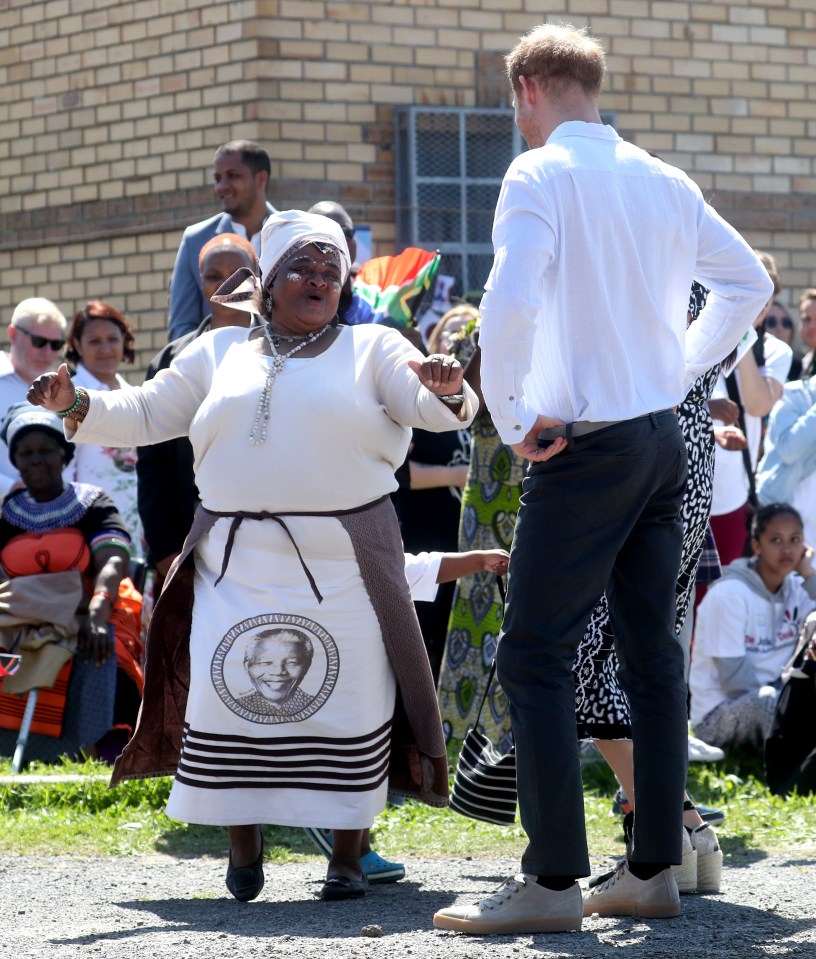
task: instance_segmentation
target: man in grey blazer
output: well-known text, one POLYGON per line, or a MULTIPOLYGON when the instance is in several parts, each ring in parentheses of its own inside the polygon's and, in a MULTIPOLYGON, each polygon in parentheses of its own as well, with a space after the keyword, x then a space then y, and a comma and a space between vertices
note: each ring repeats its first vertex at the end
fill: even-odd
POLYGON ((210 311, 201 287, 198 259, 201 249, 216 234, 228 232, 243 236, 251 242, 259 255, 261 229, 266 219, 277 211, 266 199, 266 190, 271 168, 268 155, 256 142, 236 139, 225 144, 216 151, 213 162, 214 193, 221 205, 223 212, 185 228, 177 254, 170 287, 168 326, 168 340, 173 340, 197 328, 210 311))

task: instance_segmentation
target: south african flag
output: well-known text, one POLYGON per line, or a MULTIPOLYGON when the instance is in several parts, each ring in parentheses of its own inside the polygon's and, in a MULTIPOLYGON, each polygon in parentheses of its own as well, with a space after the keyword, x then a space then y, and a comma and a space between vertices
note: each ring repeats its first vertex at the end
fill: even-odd
POLYGON ((441 258, 439 252, 433 253, 417 248, 409 247, 398 255, 373 258, 365 263, 355 279, 353 287, 354 291, 371 306, 374 313, 373 322, 395 328, 406 328, 414 325, 414 317, 426 292, 432 289, 438 272, 441 258))

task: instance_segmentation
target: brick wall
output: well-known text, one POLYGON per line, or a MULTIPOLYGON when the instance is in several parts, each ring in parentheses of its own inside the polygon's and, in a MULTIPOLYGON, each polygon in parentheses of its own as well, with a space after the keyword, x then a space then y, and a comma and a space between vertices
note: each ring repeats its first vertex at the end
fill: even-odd
POLYGON ((686 169, 754 245, 776 252, 786 286, 786 302, 816 280, 812 262, 816 223, 816 125, 811 104, 816 98, 816 12, 812 0, 724 0, 705 2, 626 0, 391 0, 380 2, 333 2, 329 0, 158 0, 0 0, 0 325, 18 300, 34 294, 52 297, 68 314, 90 296, 110 299, 132 317, 138 329, 137 373, 164 340, 166 289, 181 228, 216 211, 208 183, 213 148, 236 136, 257 139, 267 147, 273 162, 271 199, 282 208, 338 197, 357 220, 372 224, 378 252, 390 252, 394 243, 393 107, 401 105, 493 106, 502 93, 501 81, 486 82, 484 67, 540 19, 569 19, 603 38, 609 55, 610 79, 601 105, 616 112, 620 133, 686 169))

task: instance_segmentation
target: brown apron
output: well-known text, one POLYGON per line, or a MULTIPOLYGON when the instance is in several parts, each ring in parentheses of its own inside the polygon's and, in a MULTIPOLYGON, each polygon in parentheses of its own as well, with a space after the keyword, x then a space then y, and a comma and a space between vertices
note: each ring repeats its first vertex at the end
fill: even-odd
MULTIPOLYGON (((448 763, 433 678, 404 573, 403 550, 396 515, 388 496, 356 509, 318 513, 213 513, 200 506, 183 548, 168 575, 152 616, 148 637, 144 697, 136 732, 116 763, 110 785, 128 779, 175 774, 179 759, 189 683, 189 641, 193 606, 194 548, 221 517, 233 519, 220 575, 225 573, 234 536, 244 518, 277 521, 291 538, 284 518, 295 515, 336 517, 350 537, 367 593, 377 616, 386 650, 396 677, 397 697, 392 729, 389 788, 393 792, 418 799, 432 806, 448 805, 448 763)), ((294 548, 318 600, 319 590, 292 539, 294 548)))

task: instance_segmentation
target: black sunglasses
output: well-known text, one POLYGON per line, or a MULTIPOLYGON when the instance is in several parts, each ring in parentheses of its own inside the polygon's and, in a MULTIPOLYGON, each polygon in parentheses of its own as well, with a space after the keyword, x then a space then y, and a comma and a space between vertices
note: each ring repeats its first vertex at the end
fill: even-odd
POLYGON ((34 334, 19 326, 14 326, 15 329, 29 337, 34 348, 40 349, 48 345, 53 351, 57 351, 63 348, 66 341, 63 339, 50 339, 34 334))
POLYGON ((792 319, 787 316, 783 317, 778 320, 774 317, 770 316, 765 319, 765 326, 771 329, 775 328, 779 325, 786 330, 792 330, 794 326, 792 319))

